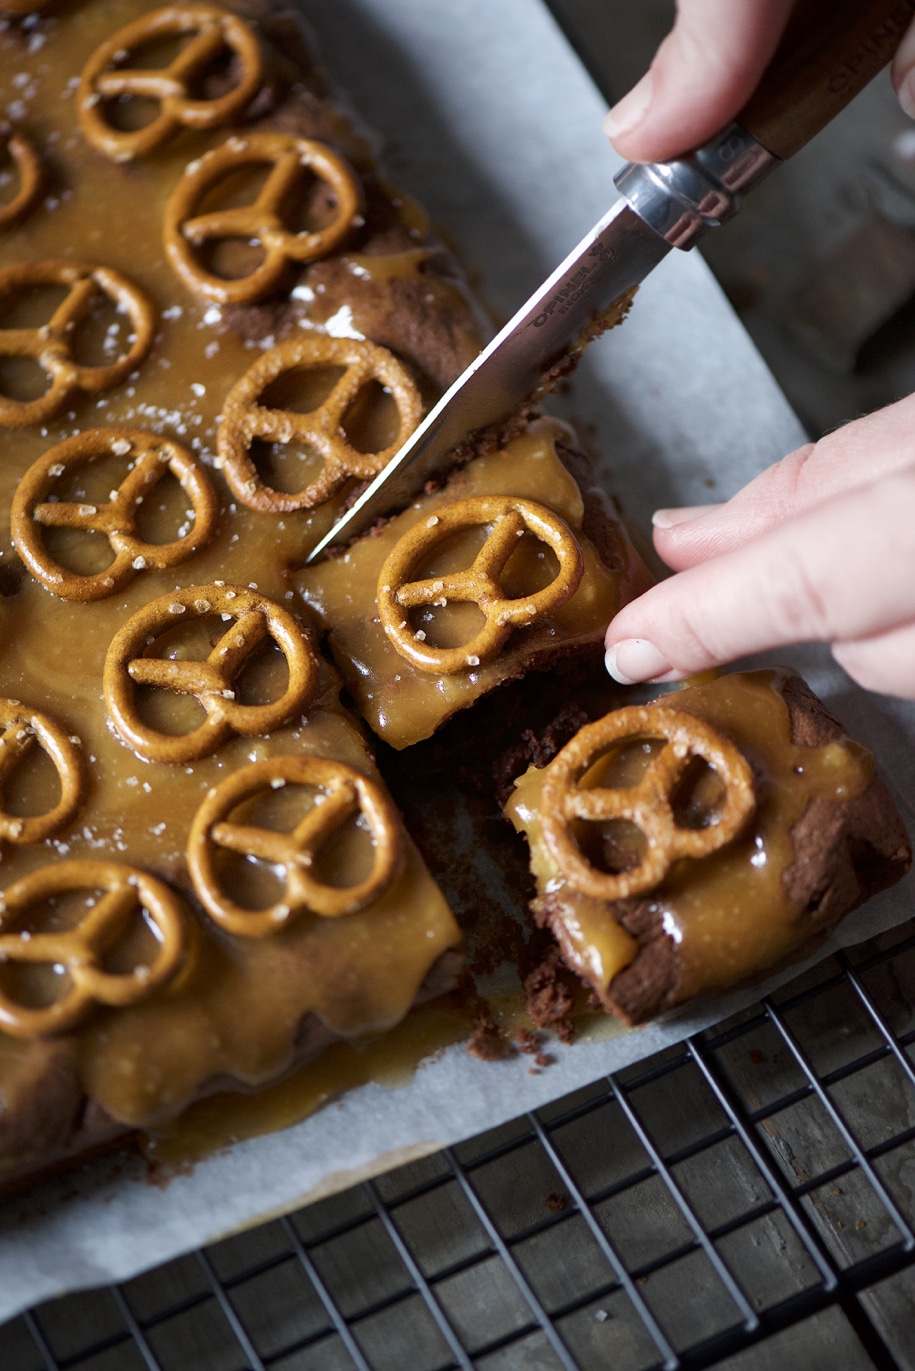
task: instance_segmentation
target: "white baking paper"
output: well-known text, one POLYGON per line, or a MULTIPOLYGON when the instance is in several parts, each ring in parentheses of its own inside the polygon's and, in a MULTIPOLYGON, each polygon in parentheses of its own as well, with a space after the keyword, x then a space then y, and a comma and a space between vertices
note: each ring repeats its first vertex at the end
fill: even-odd
MULTIPOLYGON (((540 0, 324 0, 301 0, 334 68, 364 114, 385 135, 395 179, 419 197, 455 244, 499 322, 513 311, 616 198, 611 179, 617 162, 599 129, 605 105, 540 0)), ((66 1177, 0 1209, 0 1319, 64 1290, 125 1278, 188 1249, 532 1109, 705 1027, 758 998, 760 989, 740 993, 668 1022, 552 1051, 557 1064, 531 1076, 528 1056, 481 1064, 458 1045, 422 1067, 408 1086, 394 1091, 373 1085, 351 1092, 297 1127, 232 1147, 159 1189, 143 1183, 144 1163, 66 1177)), ((567 407, 629 514, 645 525, 655 506, 722 498, 805 438, 796 420, 698 255, 673 254, 645 285, 625 326, 595 343, 576 376, 567 407)), ((849 683, 823 651, 784 653, 855 734, 874 748, 910 826, 915 755, 915 708, 867 695, 849 683)), ((909 916, 913 889, 909 880, 848 919, 820 955, 883 930, 909 916)))

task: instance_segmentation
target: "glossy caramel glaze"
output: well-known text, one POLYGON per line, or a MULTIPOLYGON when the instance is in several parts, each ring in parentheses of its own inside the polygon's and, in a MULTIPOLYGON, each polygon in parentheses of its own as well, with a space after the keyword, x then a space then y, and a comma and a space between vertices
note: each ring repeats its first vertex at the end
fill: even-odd
MULTIPOLYGON (((80 71, 97 45, 147 8, 136 0, 63 3, 35 19, 0 21, 0 106, 43 150, 46 198, 3 238, 5 265, 54 258, 96 261, 134 278, 153 301, 159 320, 150 352, 126 381, 101 396, 80 395, 53 422, 0 432, 0 696, 53 719, 71 740, 88 778, 77 814, 44 842, 0 845, 0 887, 61 860, 108 858, 148 871, 182 895, 191 933, 183 970, 142 1005, 96 1011, 84 1026, 45 1047, 0 1036, 0 1077, 7 1113, 0 1111, 0 1175, 48 1160, 35 1130, 27 1147, 13 1102, 43 1088, 42 1064, 51 1051, 67 1064, 68 1086, 55 1077, 62 1115, 49 1152, 79 1148, 80 1099, 91 1101, 119 1125, 151 1127, 215 1088, 256 1087, 274 1080, 309 1052, 309 1025, 320 1024, 319 1039, 361 1040, 385 1031, 407 1012, 428 975, 460 938, 449 909, 407 838, 403 868, 377 901, 355 913, 332 919, 304 913, 269 939, 239 939, 214 926, 194 898, 186 860, 187 835, 200 802, 220 780, 248 763, 291 754, 332 758, 373 779, 377 777, 360 728, 339 703, 337 677, 322 664, 315 697, 269 736, 229 738, 213 755, 186 765, 141 760, 116 736, 102 698, 102 672, 109 644, 125 623, 158 596, 212 583, 245 586, 288 611, 295 609, 288 574, 334 517, 334 508, 271 516, 237 505, 227 488, 216 457, 216 431, 225 396, 264 348, 302 331, 382 338, 414 372, 427 399, 448 384, 478 350, 480 333, 465 289, 415 208, 377 178, 370 142, 331 96, 286 18, 279 47, 267 43, 266 84, 244 116, 247 128, 283 128, 337 145, 366 185, 366 218, 339 254, 302 269, 278 296, 251 310, 224 311, 196 300, 175 277, 162 248, 163 206, 184 167, 232 130, 184 131, 136 165, 113 162, 88 144, 77 125, 73 101, 80 71), (219 506, 213 539, 179 568, 134 567, 136 578, 103 600, 79 603, 56 598, 27 571, 10 540, 10 510, 19 480, 53 445, 92 428, 144 429, 179 442, 209 469, 219 506)), ((2 810, 15 816, 44 815, 58 802, 61 786, 41 748, 33 749, 3 775, 2 810)), ((103 506, 126 477, 129 458, 115 449, 103 460, 61 476, 45 499, 103 506)), ((157 544, 185 536, 193 519, 178 481, 166 475, 138 514, 142 536, 157 544)), ((103 574, 113 555, 106 539, 82 528, 46 528, 48 556, 82 576, 103 574)), ((234 684, 243 705, 275 700, 286 690, 288 671, 281 655, 265 642, 234 684)), ((187 734, 201 722, 200 706, 188 695, 144 688, 138 706, 152 728, 187 734)), ((164 656, 204 659, 226 626, 216 613, 168 631, 164 656)), ((327 848, 323 879, 346 885, 366 861, 366 835, 354 822, 327 848)), ((257 909, 277 897, 270 866, 224 858, 235 899, 257 909)), ((91 363, 124 349, 124 318, 104 311, 81 332, 78 351, 91 363)), ((2 967, 3 987, 39 1004, 53 995, 58 975, 51 966, 24 975, 2 967)), ((0 391, 25 400, 43 392, 44 378, 0 355, 0 391)), ((56 301, 32 294, 0 321, 0 329, 44 323, 56 301)), ((307 458, 274 452, 272 474, 298 489, 307 458)), ((359 421, 364 431, 383 433, 390 421, 382 392, 359 421)), ((59 926, 79 916, 62 904, 35 913, 34 927, 59 926)), ((140 921, 125 957, 149 958, 150 929, 140 921)), ((296 823, 278 800, 269 822, 296 823)), ((314 396, 285 395, 282 402, 307 408, 314 396)))
MULTIPOLYGON (((606 625, 629 595, 640 568, 621 529, 613 569, 604 564, 582 527, 586 508, 580 488, 557 454, 557 445, 570 439, 569 430, 558 421, 544 417, 500 451, 484 455, 453 475, 444 489, 423 497, 336 560, 303 570, 296 579, 297 588, 328 636, 334 657, 359 708, 375 732, 398 749, 429 737, 446 719, 504 681, 523 674, 535 661, 601 643, 606 625), (579 540, 585 568, 576 593, 528 627, 515 630, 495 657, 448 674, 419 669, 398 652, 384 632, 374 592, 384 563, 404 533, 454 501, 505 494, 535 501, 561 517, 579 540)), ((482 617, 475 605, 453 602, 440 611, 426 606, 416 621, 430 642, 446 649, 469 641, 479 632, 482 617)), ((521 539, 506 582, 507 595, 522 597, 552 580, 556 572, 545 545, 532 539, 521 539)), ((468 566, 479 549, 483 529, 458 534, 422 570, 423 577, 468 566)))
MULTIPOLYGON (((734 741, 753 766, 757 791, 757 810, 741 833, 729 844, 708 857, 678 861, 659 886, 645 896, 661 914, 664 932, 676 944, 680 973, 675 1002, 731 986, 785 960, 805 946, 810 936, 801 905, 790 898, 784 877, 796 859, 791 833, 815 798, 840 804, 863 792, 873 777, 873 757, 864 747, 845 737, 816 748, 793 744, 789 711, 781 693, 782 676, 774 670, 730 675, 668 695, 655 705, 698 715, 734 741)), ((639 955, 639 941, 621 926, 618 908, 571 888, 544 844, 540 820, 540 796, 552 763, 543 769, 530 768, 518 781, 505 812, 517 829, 527 835, 539 898, 548 898, 556 916, 550 922, 567 962, 600 992, 608 991, 615 977, 639 955)))

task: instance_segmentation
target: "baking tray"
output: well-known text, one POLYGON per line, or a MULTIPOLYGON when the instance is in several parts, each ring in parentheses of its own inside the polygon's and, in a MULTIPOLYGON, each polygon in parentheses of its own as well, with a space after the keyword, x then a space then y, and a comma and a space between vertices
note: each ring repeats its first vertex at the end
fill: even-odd
MULTIPOLYGON (((388 139, 390 168, 398 181, 419 196, 453 240, 497 319, 509 314, 607 206, 616 160, 599 132, 603 104, 540 0, 458 0, 441 10, 415 0, 339 0, 332 6, 303 4, 341 81, 358 93, 358 107, 388 139)), ((520 1115, 694 1035, 754 997, 750 991, 659 1026, 553 1049, 550 1070, 531 1076, 526 1058, 480 1064, 458 1046, 429 1061, 401 1091, 367 1085, 286 1132, 238 1145, 172 1179, 165 1191, 143 1184, 144 1168, 99 1169, 37 1191, 33 1199, 5 1206, 0 1219, 0 1309, 2 1316, 65 1289, 117 1280, 273 1213, 279 1213, 520 1115)), ((657 503, 699 502, 737 486, 761 466, 804 440, 799 426, 699 257, 676 254, 647 283, 626 326, 591 348, 564 403, 628 514, 644 524, 657 503)), ((913 758, 913 710, 856 692, 820 651, 789 655, 855 732, 891 762, 899 793, 913 758)), ((842 939, 858 940, 902 920, 910 908, 908 888, 899 888, 842 926, 842 939)), ((489 881, 488 897, 511 901, 489 881)), ((909 819, 912 806, 896 793, 909 819)))

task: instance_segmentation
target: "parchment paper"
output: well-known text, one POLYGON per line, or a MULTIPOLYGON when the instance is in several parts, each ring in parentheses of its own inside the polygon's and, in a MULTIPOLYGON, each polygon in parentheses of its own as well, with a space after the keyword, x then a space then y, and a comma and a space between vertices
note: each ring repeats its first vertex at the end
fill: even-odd
MULTIPOLYGON (((611 177, 617 161, 599 131, 605 106, 540 0, 333 0, 302 0, 336 73, 356 95, 356 104, 388 140, 390 165, 399 183, 416 193, 453 240, 497 318, 507 317, 615 199, 611 177)), ((62 1179, 0 1209, 0 1319, 59 1292, 129 1277, 148 1266, 397 1163, 488 1128, 675 1042, 756 1000, 760 988, 702 1006, 700 1011, 603 1041, 551 1047, 557 1064, 532 1077, 527 1056, 484 1065, 458 1046, 423 1066, 403 1090, 368 1086, 350 1093, 300 1125, 217 1154, 160 1190, 141 1183, 143 1163, 62 1179)), ((658 504, 699 503, 726 496, 769 462, 801 443, 805 435, 699 257, 674 253, 646 284, 626 325, 595 344, 576 376, 567 408, 631 516, 645 525, 658 504)), ((915 728, 914 707, 867 695, 849 683, 823 651, 808 649, 778 655, 794 664, 855 734, 872 747, 911 827, 915 728)), ((820 955, 883 930, 910 916, 913 890, 909 880, 850 917, 820 955)), ((796 967, 768 984, 768 989, 798 973, 796 967)))

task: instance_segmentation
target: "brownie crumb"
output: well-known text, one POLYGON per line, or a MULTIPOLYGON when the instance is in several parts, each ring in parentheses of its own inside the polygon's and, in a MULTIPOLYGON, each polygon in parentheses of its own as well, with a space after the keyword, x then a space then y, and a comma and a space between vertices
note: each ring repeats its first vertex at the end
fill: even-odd
POLYGON ((552 1212, 556 1213, 561 1212, 567 1209, 569 1205, 568 1198, 560 1192, 554 1191, 547 1195, 546 1200, 547 1208, 552 1212))
POLYGON ((543 960, 530 971, 524 980, 527 1012, 538 1027, 552 1029, 563 1043, 570 1043, 574 1036, 574 1030, 570 1017, 575 1005, 573 986, 574 982, 570 973, 562 966, 559 948, 555 946, 548 950, 543 960))
POLYGON ((510 1046, 490 1013, 482 1007, 475 1017, 473 1030, 467 1044, 468 1053, 482 1061, 494 1061, 504 1059, 510 1051, 510 1046))
POLYGON ((575 702, 566 702, 545 730, 539 734, 529 728, 524 730, 519 741, 502 753, 493 767, 493 778, 496 784, 498 801, 503 806, 512 792, 514 780, 525 772, 529 766, 544 767, 573 736, 588 722, 588 714, 575 702))

